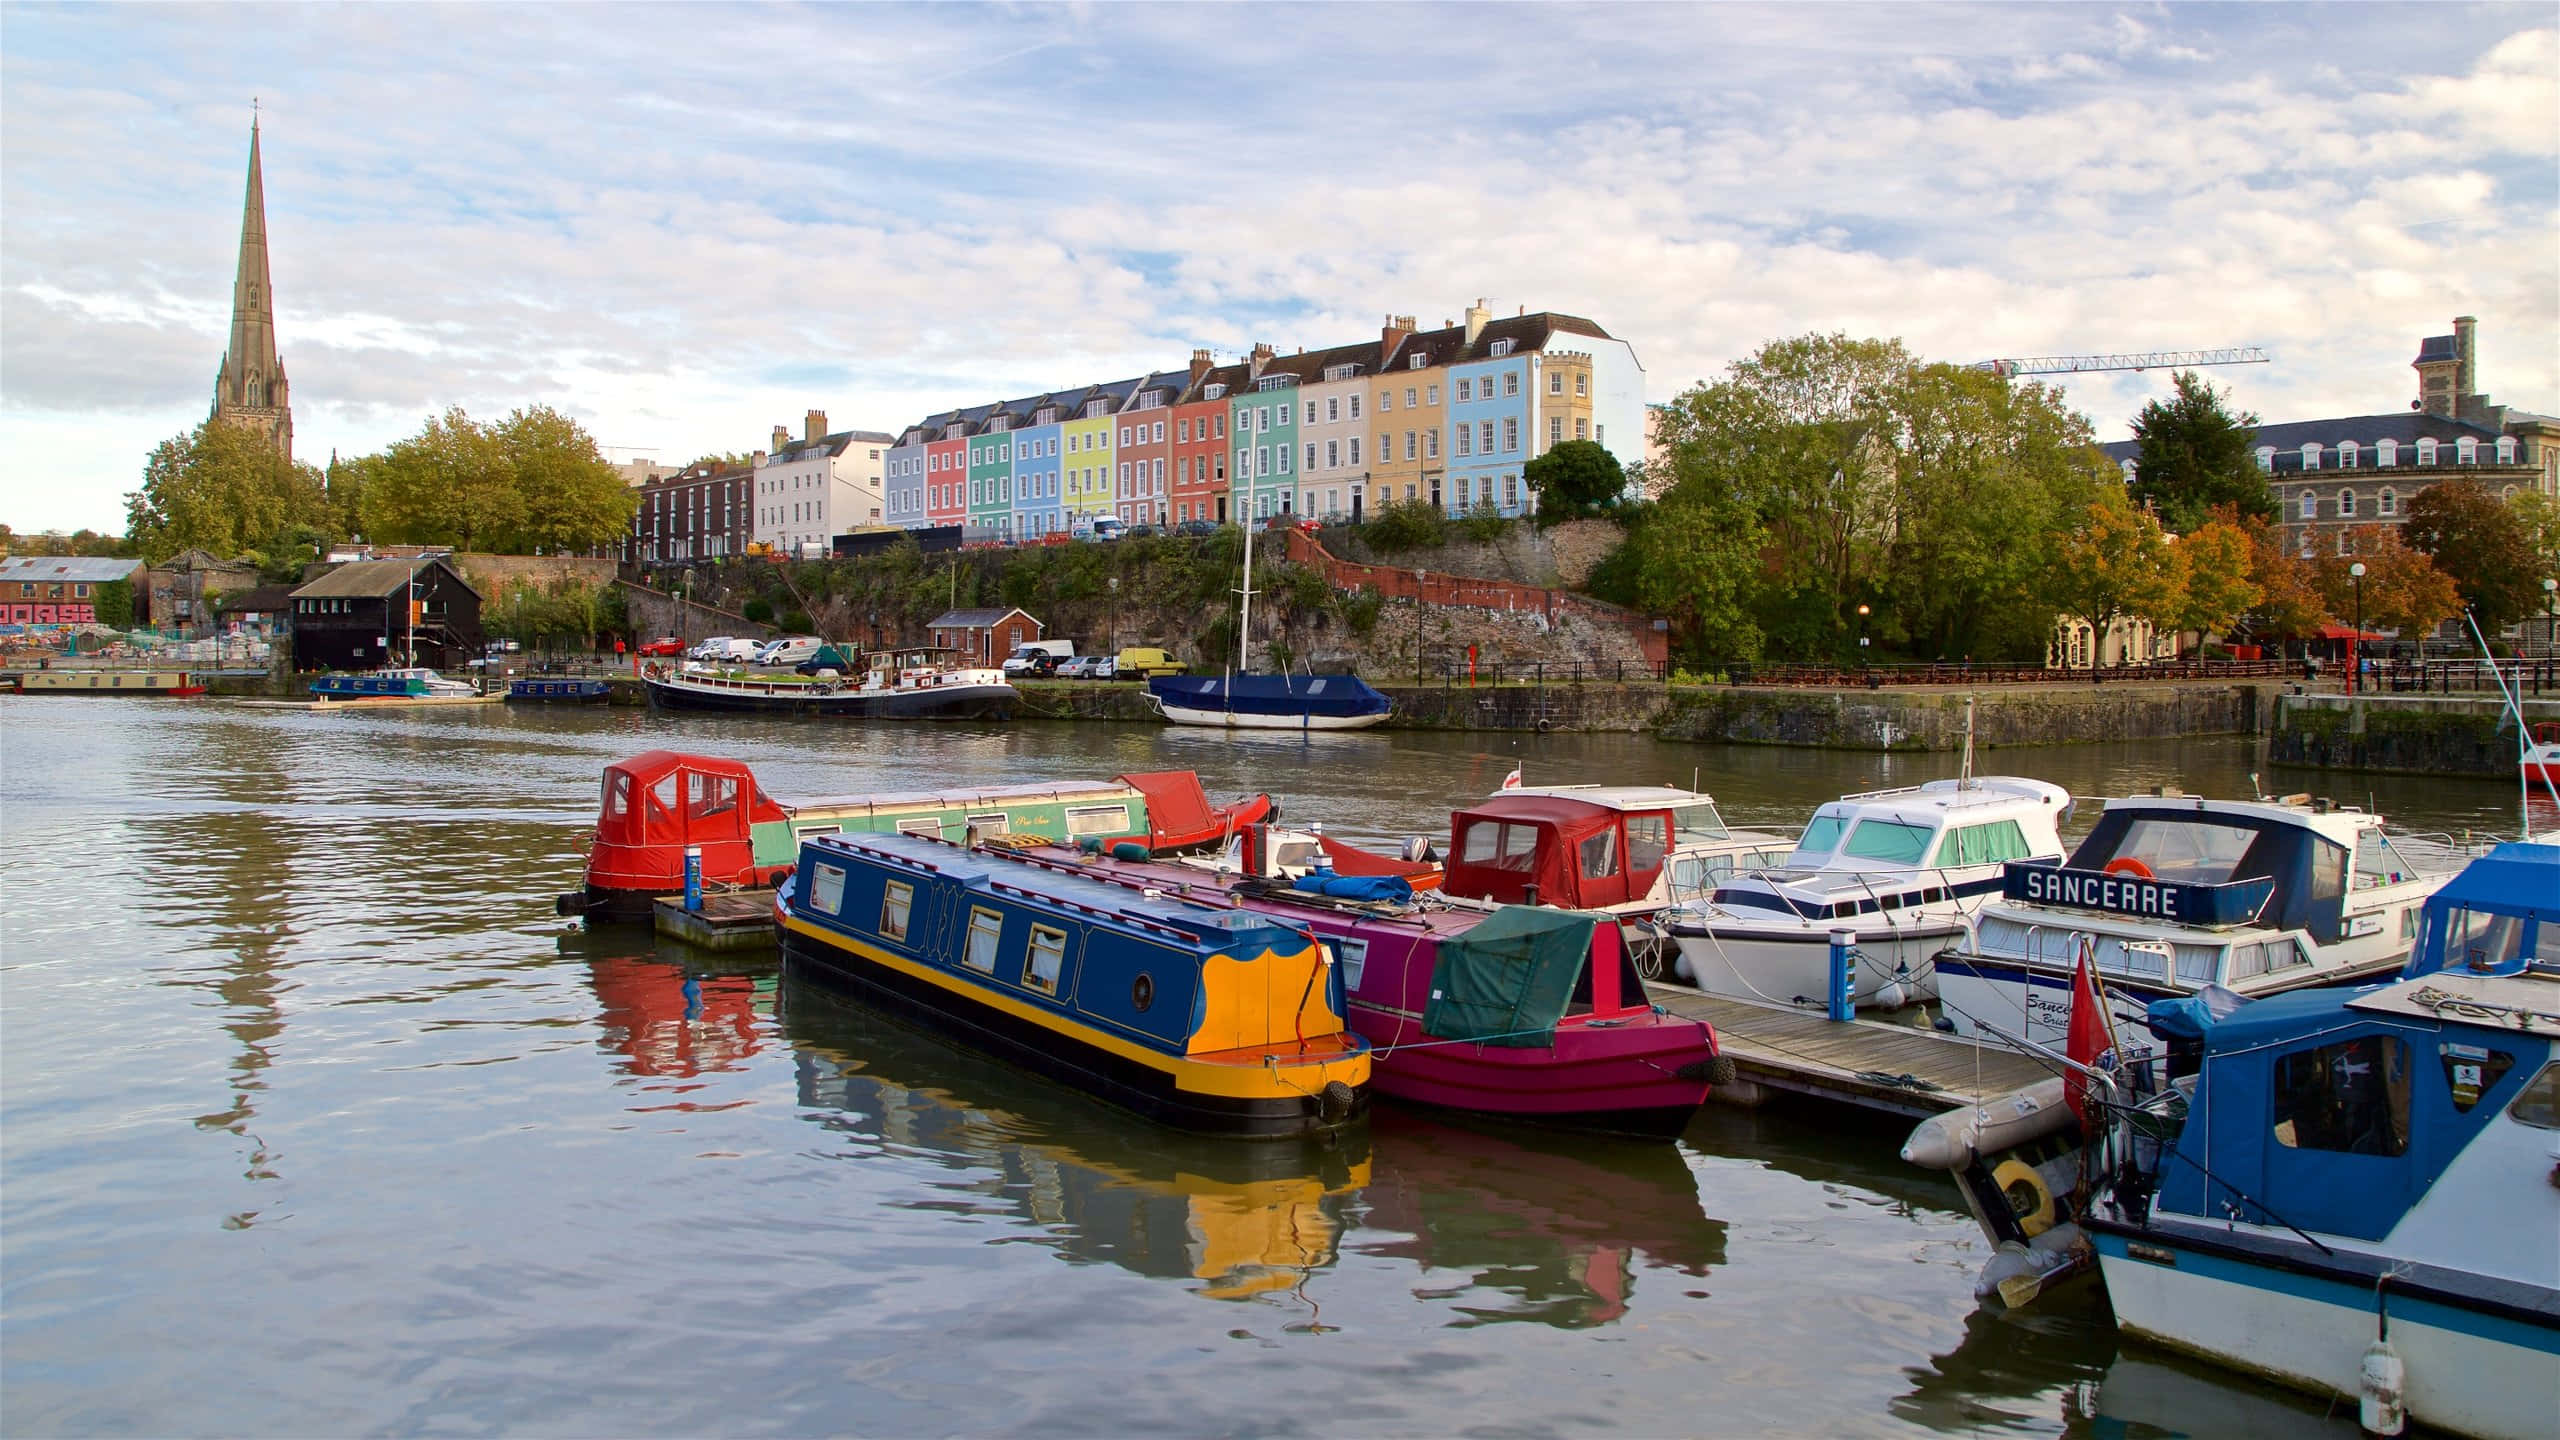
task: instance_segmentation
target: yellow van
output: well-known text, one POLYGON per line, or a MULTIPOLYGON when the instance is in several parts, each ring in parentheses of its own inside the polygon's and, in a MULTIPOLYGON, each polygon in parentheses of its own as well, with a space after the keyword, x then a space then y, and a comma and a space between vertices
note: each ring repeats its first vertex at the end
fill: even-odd
POLYGON ((1120 678, 1142 679, 1160 675, 1178 675, 1184 673, 1186 667, 1159 647, 1132 647, 1121 650, 1116 658, 1116 676, 1120 678))

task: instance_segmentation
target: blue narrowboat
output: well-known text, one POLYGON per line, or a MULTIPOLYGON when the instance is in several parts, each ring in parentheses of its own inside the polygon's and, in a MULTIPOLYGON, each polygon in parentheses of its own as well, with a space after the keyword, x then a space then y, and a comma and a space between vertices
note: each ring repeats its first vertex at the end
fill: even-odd
POLYGON ((506 696, 509 702, 579 703, 602 703, 610 696, 610 685, 604 680, 592 678, 518 678, 510 681, 506 696))
POLYGON ((988 1050, 1178 1129, 1257 1137, 1302 1136, 1339 1127, 1366 1105, 1371 1067, 1369 1046, 1345 1027, 1342 981, 1316 937, 1259 915, 1136 891, 996 853, 898 833, 806 836, 796 871, 776 897, 784 953, 792 963, 988 1050))
POLYGON ((464 698, 478 695, 476 687, 466 682, 448 679, 429 667, 399 667, 367 673, 331 673, 318 676, 309 687, 311 693, 322 700, 405 698, 464 698))

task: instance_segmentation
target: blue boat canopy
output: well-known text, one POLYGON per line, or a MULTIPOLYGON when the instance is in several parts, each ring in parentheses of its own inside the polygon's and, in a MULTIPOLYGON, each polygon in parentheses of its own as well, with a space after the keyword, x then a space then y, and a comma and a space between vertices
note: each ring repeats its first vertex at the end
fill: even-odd
POLYGON ((2537 954, 2560 960, 2560 845, 2510 841, 2473 861, 2429 898, 2423 912, 2420 943, 2402 974, 2407 979, 2458 967, 2475 974, 2516 974, 2537 954))
POLYGON ((1261 674, 1229 674, 1194 676, 1160 676, 1149 679, 1150 690, 1161 702, 1196 709, 1231 713, 1292 716, 1351 717, 1385 713, 1390 707, 1389 698, 1357 677, 1345 675, 1261 674))

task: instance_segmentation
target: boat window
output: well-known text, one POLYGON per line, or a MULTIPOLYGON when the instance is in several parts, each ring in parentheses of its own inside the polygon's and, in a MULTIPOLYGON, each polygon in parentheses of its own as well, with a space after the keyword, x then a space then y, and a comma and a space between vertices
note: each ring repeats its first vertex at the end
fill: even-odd
POLYGON ((1633 872, 1644 872, 1659 868, 1668 849, 1668 827, 1666 817, 1659 814, 1631 814, 1625 817, 1628 867, 1633 872))
POLYGON ((1956 827, 1949 832, 1938 848, 1935 863, 1939 868, 1990 864, 2029 857, 2032 853, 2021 828, 2015 820, 2003 820, 1984 824, 1956 827))
POLYGON ((1500 822, 1479 820, 1468 823, 1459 846, 1459 858, 1462 863, 1489 864, 1494 862, 1498 853, 1501 827, 1500 822))
POLYGON ((1130 829, 1129 808, 1124 804, 1069 807, 1066 812, 1068 834, 1072 837, 1106 834, 1126 834, 1130 829))
POLYGON ((1836 849, 1846 822, 1838 816, 1818 814, 1806 827, 1799 839, 1790 862, 1816 866, 1836 849))
POLYGON ((2560 1130, 2560 1061, 2554 1061, 2543 1068, 2520 1092, 2508 1108, 2508 1115, 2520 1123, 2537 1128, 2560 1130))
POLYGON ((1861 821, 1851 832, 1843 852, 1846 857, 1916 865, 1920 862, 1934 833, 1931 826, 1870 818, 1861 821))
POLYGON ((1729 829, 1712 803, 1696 803, 1675 809, 1672 813, 1677 843, 1683 845, 1717 842, 1731 838, 1729 829))
POLYGON ((612 772, 605 777, 602 810, 602 817, 607 820, 615 820, 627 817, 630 811, 632 778, 627 772, 612 772))
POLYGON ((2447 1042, 2438 1045, 2452 1103, 2457 1112, 2468 1113, 2486 1092, 2494 1087, 2514 1066, 2514 1057, 2511 1053, 2478 1046, 2447 1042))
POLYGON ((2414 869, 2381 830, 2371 828, 2359 836, 2355 853, 2352 886, 2359 890, 2403 883, 2413 877, 2414 869))
POLYGON ((809 902, 811 907, 819 912, 831 915, 839 913, 846 873, 843 868, 822 863, 814 866, 809 902))
POLYGON ((915 837, 939 839, 942 835, 942 826, 937 819, 926 817, 899 820, 896 824, 896 833, 915 837))
POLYGON ((1355 991, 1359 988, 1364 970, 1368 942, 1364 939, 1342 937, 1330 939, 1325 942, 1333 951, 1341 973, 1345 991, 1355 991))
POLYGON ((2273 1138, 2288 1148, 2393 1156, 2406 1152, 2409 1129, 2409 1048, 2396 1037, 2369 1035, 2281 1056, 2275 1066, 2273 1138))
POLYGON ((878 932, 885 938, 902 940, 908 937, 913 887, 905 882, 890 881, 885 886, 883 910, 878 932))
POLYGON ((689 800, 692 814, 698 818, 706 818, 731 812, 736 808, 738 786, 735 777, 691 773, 689 777, 689 800))
POLYGON ((1003 811, 968 815, 966 819, 966 831, 969 842, 974 845, 988 836, 1005 833, 1010 829, 1009 818, 1003 811))
POLYGON ((1599 879, 1612 877, 1618 874, 1617 834, 1614 829, 1599 831, 1581 841, 1578 847, 1580 867, 1584 878, 1599 879))
POLYGON ((2255 829, 2185 818, 2143 817, 2132 820, 2112 854, 2089 862, 2073 857, 2078 868, 2101 869, 2123 859, 2138 862, 2152 878, 2202 885, 2227 883, 2261 832, 2255 829))
POLYGON ((1538 842, 1538 827, 1524 824, 1509 824, 1504 827, 1500 868, 1525 873, 1532 869, 1532 863, 1538 842))
POLYGON ((1002 921, 998 912, 973 907, 962 962, 971 969, 990 974, 994 971, 1002 921))
POLYGON ((670 772, 650 786, 652 794, 665 814, 675 815, 678 792, 676 772, 670 772))
POLYGON ((2483 973, 2520 968, 2526 953, 2527 917, 2457 908, 2445 912, 2446 940, 2443 951, 2446 968, 2460 967, 2483 973))
POLYGON ((1023 984, 1030 988, 1054 995, 1057 991, 1067 940, 1066 932, 1051 927, 1034 925, 1031 929, 1023 984))

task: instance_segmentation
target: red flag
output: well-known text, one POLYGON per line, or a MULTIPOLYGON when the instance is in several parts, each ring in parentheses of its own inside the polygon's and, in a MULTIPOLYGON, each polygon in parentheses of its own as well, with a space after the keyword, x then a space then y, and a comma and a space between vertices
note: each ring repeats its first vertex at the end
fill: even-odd
MULTIPOLYGON (((2089 950, 2084 947, 2077 960, 2065 1047, 2065 1057, 2079 1065, 2095 1069, 2111 1069, 2115 1058, 2115 1042, 2108 1005, 2092 973, 2089 950)), ((2076 1072, 2066 1075, 2064 1094, 2068 1105, 2086 1128, 2088 1118, 2085 1107, 2087 1081, 2076 1072)))

